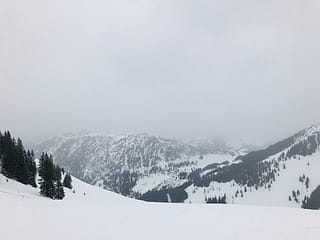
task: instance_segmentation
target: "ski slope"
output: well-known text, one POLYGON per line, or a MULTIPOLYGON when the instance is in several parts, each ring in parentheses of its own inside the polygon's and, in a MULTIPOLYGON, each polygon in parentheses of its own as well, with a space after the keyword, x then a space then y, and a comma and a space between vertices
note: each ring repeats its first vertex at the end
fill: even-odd
POLYGON ((89 185, 73 178, 73 182, 75 193, 71 190, 66 190, 66 197, 63 201, 52 200, 39 196, 37 189, 23 185, 12 180, 6 181, 6 178, 0 175, 0 240, 17 240, 21 239, 44 240, 69 239, 82 240, 103 240, 140 239, 144 240, 182 239, 186 240, 203 239, 210 239, 214 238, 228 240, 240 239, 265 240, 292 240, 296 239, 315 240, 320 238, 320 211, 311 211, 298 209, 267 207, 256 207, 229 205, 177 204, 170 204, 148 203, 126 198, 94 186, 89 185))

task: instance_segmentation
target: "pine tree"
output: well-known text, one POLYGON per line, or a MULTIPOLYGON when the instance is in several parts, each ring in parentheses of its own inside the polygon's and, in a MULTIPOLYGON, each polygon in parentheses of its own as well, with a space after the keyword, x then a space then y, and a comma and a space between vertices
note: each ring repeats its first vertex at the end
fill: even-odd
POLYGON ((22 142, 20 138, 18 138, 16 148, 16 152, 15 157, 16 155, 16 161, 15 166, 16 168, 13 173, 13 177, 14 177, 20 182, 24 184, 27 184, 28 182, 28 178, 29 172, 28 174, 27 159, 26 153, 25 151, 22 142))
POLYGON ((53 159, 51 155, 50 156, 46 153, 42 153, 39 163, 39 170, 38 168, 40 179, 39 183, 40 185, 40 194, 46 197, 48 197, 54 199, 63 199, 65 194, 64 193, 63 185, 61 183, 61 169, 59 166, 55 166, 53 163, 53 159))
POLYGON ((54 167, 54 180, 56 181, 61 180, 62 177, 61 172, 61 168, 57 165, 55 166, 54 167))
POLYGON ((55 190, 55 199, 61 200, 65 197, 65 193, 63 187, 63 185, 62 185, 60 180, 59 179, 56 183, 55 190))
POLYGON ((3 136, 2 137, 1 145, 2 145, 1 151, 2 153, 2 172, 5 176, 9 177, 13 177, 13 173, 15 168, 15 161, 14 142, 9 131, 5 131, 3 136))
POLYGON ((221 198, 220 203, 226 204, 226 194, 223 194, 225 195, 221 198))
POLYGON ((37 187, 36 181, 36 177, 37 169, 36 164, 34 160, 34 155, 32 151, 30 153, 29 149, 26 154, 27 158, 28 177, 28 183, 34 187, 37 187))
POLYGON ((309 180, 310 182, 309 177, 307 177, 306 180, 305 184, 307 189, 309 188, 309 180))
POLYGON ((3 133, 5 134, 0 133, 0 150, 1 166, 0 170, 6 177, 15 179, 20 182, 24 184, 31 184, 32 186, 36 186, 35 182, 36 170, 34 159, 34 156, 30 152, 26 152, 22 143, 22 141, 19 137, 17 141, 13 138, 12 138, 10 133, 11 132, 7 131, 3 133))
POLYGON ((68 188, 71 189, 72 189, 72 179, 70 174, 68 173, 67 173, 64 178, 63 182, 63 186, 68 188))
POLYGON ((55 196, 55 191, 54 176, 54 172, 55 170, 53 162, 52 157, 47 155, 46 153, 42 153, 42 154, 39 161, 39 170, 40 182, 39 180, 40 188, 40 194, 47 197, 52 198, 56 197, 55 196))

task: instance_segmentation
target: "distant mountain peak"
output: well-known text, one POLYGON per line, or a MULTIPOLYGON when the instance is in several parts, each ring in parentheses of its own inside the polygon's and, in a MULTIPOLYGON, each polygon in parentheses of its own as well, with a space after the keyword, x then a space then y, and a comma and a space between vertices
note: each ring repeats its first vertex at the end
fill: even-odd
POLYGON ((36 153, 40 153, 44 151, 52 154, 55 161, 76 176, 90 183, 95 184, 102 181, 104 186, 109 189, 128 195, 138 180, 144 177, 154 175, 162 176, 162 183, 166 182, 169 177, 173 178, 171 183, 175 184, 179 183, 179 173, 183 174, 206 164, 220 162, 220 155, 227 155, 227 157, 221 156, 221 159, 227 159, 231 162, 239 151, 224 143, 217 143, 212 140, 208 141, 185 142, 177 139, 171 139, 145 133, 129 133, 111 134, 86 132, 81 134, 69 134, 62 137, 57 137, 40 144, 36 153), (210 155, 204 159, 203 155, 210 155), (212 158, 211 155, 218 155, 212 158))

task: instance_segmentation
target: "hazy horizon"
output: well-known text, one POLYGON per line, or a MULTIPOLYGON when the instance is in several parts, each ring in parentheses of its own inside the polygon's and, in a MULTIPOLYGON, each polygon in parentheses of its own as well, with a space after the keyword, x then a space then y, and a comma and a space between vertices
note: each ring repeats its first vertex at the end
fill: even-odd
POLYGON ((251 141, 247 139, 245 135, 242 137, 234 137, 219 135, 212 134, 196 135, 169 135, 143 131, 120 131, 100 130, 80 129, 68 130, 55 133, 51 134, 40 134, 34 133, 34 135, 25 135, 22 133, 20 133, 14 129, 4 128, 0 130, 2 132, 8 130, 12 133, 13 137, 20 138, 23 140, 24 144, 27 148, 33 148, 37 147, 41 143, 51 139, 55 137, 59 137, 72 134, 73 135, 98 134, 112 135, 129 134, 144 134, 153 135, 165 138, 175 139, 184 141, 185 140, 208 139, 212 139, 218 141, 222 141, 228 144, 236 146, 244 145, 251 145, 258 148, 264 148, 279 141, 291 136, 295 134, 299 131, 319 123, 314 123, 307 126, 299 128, 294 129, 289 132, 276 134, 268 139, 264 138, 256 141, 251 141))
POLYGON ((142 132, 168 137, 221 137, 227 140, 236 140, 258 145, 278 140, 320 121, 320 113, 317 109, 317 104, 320 100, 320 69, 317 65, 320 61, 320 18, 319 14, 320 4, 316 1, 260 1, 246 0, 241 2, 216 0, 212 1, 90 1, 34 0, 30 1, 14 0, 0 1, 0 107, 2 111, 0 119, 0 130, 10 130, 16 137, 20 136, 28 142, 35 142, 63 134, 83 130, 114 132, 142 132))

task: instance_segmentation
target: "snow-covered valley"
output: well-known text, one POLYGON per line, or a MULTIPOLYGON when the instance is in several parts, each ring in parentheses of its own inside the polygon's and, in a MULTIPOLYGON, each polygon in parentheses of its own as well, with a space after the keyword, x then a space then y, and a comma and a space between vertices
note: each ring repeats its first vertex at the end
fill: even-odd
POLYGON ((38 151, 47 151, 52 154, 57 163, 86 182, 129 196, 147 201, 155 202, 214 203, 220 198, 220 202, 231 204, 270 206, 280 206, 301 208, 320 184, 320 178, 318 172, 320 168, 320 124, 315 124, 261 150, 251 151, 240 148, 232 147, 228 144, 210 140, 181 141, 142 134, 132 134, 113 136, 108 136, 99 134, 71 135, 55 138, 40 144, 38 151))
POLYGON ((217 238, 227 240, 245 239, 254 240, 258 239, 265 240, 296 240, 300 239, 313 240, 319 239, 320 231, 320 211, 315 211, 289 208, 224 205, 182 204, 149 203, 127 198, 122 196, 85 183, 73 178, 74 192, 66 189, 66 196, 64 200, 58 201, 48 199, 40 196, 37 189, 19 183, 12 180, 7 181, 4 176, 0 174, 0 224, 1 228, 0 235, 0 240, 15 240, 20 239, 45 240, 68 239, 84 240, 91 239, 95 240, 150 239, 198 239, 217 238))
POLYGON ((106 189, 120 193, 124 195, 136 197, 151 190, 158 190, 164 187, 176 187, 186 182, 186 178, 189 173, 196 169, 203 168, 212 164, 216 165, 231 164, 235 158, 241 154, 247 153, 251 150, 240 146, 234 147, 223 142, 208 138, 203 140, 185 141, 174 139, 170 139, 144 134, 122 134, 108 135, 101 133, 86 133, 82 134, 69 134, 47 140, 39 145, 36 149, 36 154, 39 155, 43 152, 47 152, 53 155, 55 162, 63 167, 72 174, 82 180, 91 184, 100 186, 106 189))

